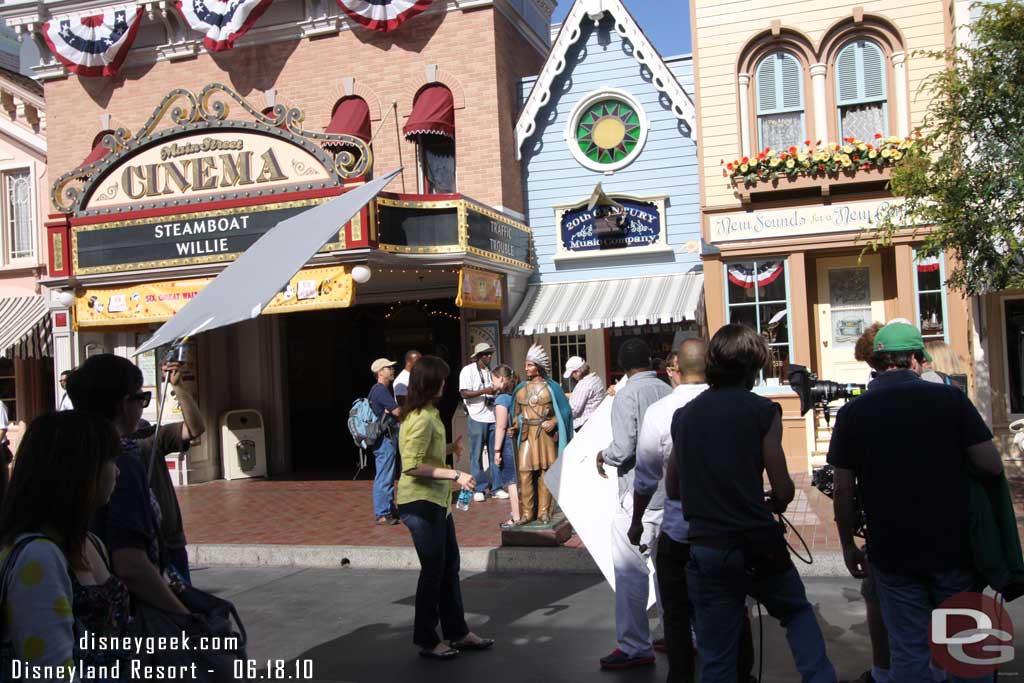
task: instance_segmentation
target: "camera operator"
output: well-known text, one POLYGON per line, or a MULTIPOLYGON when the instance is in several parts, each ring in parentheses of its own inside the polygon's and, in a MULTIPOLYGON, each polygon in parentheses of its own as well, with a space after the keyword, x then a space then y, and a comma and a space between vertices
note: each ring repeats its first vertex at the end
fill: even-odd
POLYGON ((890 639, 892 680, 902 682, 931 681, 928 630, 932 609, 950 596, 972 589, 971 558, 968 541, 968 489, 964 471, 965 458, 982 476, 998 476, 1003 465, 988 428, 965 394, 955 387, 923 381, 919 376, 927 355, 919 329, 907 323, 891 323, 877 332, 870 364, 881 371, 866 393, 839 411, 827 459, 835 468, 835 514, 846 565, 854 577, 865 578, 868 558, 890 639), (853 497, 856 482, 867 520, 867 554, 854 543, 853 530, 858 514, 853 497), (907 482, 913 482, 913 495, 907 495, 907 482))
POLYGON ((182 421, 162 425, 159 431, 141 419, 139 428, 130 438, 136 442, 142 458, 151 474, 149 485, 161 508, 160 534, 166 549, 168 563, 174 567, 185 583, 191 585, 191 579, 183 521, 173 483, 164 461, 165 455, 188 452, 192 441, 205 433, 206 425, 198 405, 184 380, 181 362, 168 362, 163 365, 162 370, 169 383, 171 397, 175 398, 181 411, 182 421), (156 440, 156 462, 149 468, 149 459, 153 453, 153 440, 156 440))
POLYGON ((703 664, 701 683, 734 683, 737 677, 738 649, 745 618, 745 598, 749 595, 760 601, 786 628, 787 638, 802 680, 808 683, 836 683, 836 673, 826 654, 824 640, 800 577, 790 558, 781 524, 772 515, 783 512, 796 495, 782 446, 781 407, 750 391, 770 358, 766 339, 746 325, 728 324, 713 336, 707 351, 706 378, 710 388, 679 409, 673 417, 671 432, 684 516, 689 525, 690 560, 687 569, 688 594, 695 608, 697 643, 703 664), (763 480, 766 471, 773 490, 766 503, 763 480))

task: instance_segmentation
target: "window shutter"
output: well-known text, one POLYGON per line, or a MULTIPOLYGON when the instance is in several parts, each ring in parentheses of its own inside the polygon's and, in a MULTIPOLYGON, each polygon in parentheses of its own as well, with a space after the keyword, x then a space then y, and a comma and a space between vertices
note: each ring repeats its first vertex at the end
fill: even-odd
POLYGON ((802 91, 802 73, 799 61, 791 54, 780 51, 763 58, 755 72, 757 96, 757 115, 803 110, 802 91))
POLYGON ((882 100, 886 99, 884 54, 878 45, 870 42, 860 43, 862 50, 864 88, 863 97, 867 100, 882 100))
POLYGON ((762 60, 758 66, 755 75, 757 86, 757 114, 773 112, 777 109, 778 105, 775 65, 775 55, 770 55, 762 60))
POLYGON ((782 88, 782 106, 789 111, 803 109, 802 96, 801 70, 800 65, 796 58, 788 54, 780 53, 781 80, 782 88))
POLYGON ((886 101, 885 55, 879 46, 872 42, 861 40, 849 44, 841 50, 836 60, 835 70, 837 101, 840 106, 870 102, 886 101))
POLYGON ((858 102, 861 98, 861 91, 858 76, 857 61, 857 43, 851 43, 841 50, 836 60, 835 73, 838 104, 843 105, 858 102))

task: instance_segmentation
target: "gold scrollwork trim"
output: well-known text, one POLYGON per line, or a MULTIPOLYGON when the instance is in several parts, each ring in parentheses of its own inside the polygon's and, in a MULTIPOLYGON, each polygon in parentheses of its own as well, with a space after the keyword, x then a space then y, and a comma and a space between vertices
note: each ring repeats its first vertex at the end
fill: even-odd
POLYGON ((372 153, 367 143, 354 136, 305 130, 299 125, 304 119, 303 111, 277 104, 269 115, 264 115, 230 87, 219 83, 210 83, 196 94, 184 88, 175 88, 168 93, 135 135, 123 127, 103 137, 103 144, 112 152, 90 165, 74 169, 60 176, 53 185, 50 196, 53 207, 68 214, 79 210, 81 200, 98 174, 120 162, 125 155, 133 153, 158 139, 201 131, 210 132, 218 123, 227 128, 257 131, 283 138, 306 149, 339 178, 344 180, 365 176, 372 163, 372 153), (231 99, 253 118, 254 122, 226 120, 231 108, 221 99, 213 99, 214 95, 221 95, 231 99), (326 142, 341 148, 332 157, 322 148, 326 142), (158 126, 169 115, 173 128, 157 131, 158 126))
MULTIPOLYGON (((72 256, 75 273, 83 275, 117 272, 124 272, 151 268, 185 266, 235 260, 242 252, 193 257, 182 259, 168 259, 84 268, 79 267, 78 233, 83 232, 119 228, 137 225, 144 221, 136 219, 72 227, 72 256)), ((282 209, 308 207, 326 202, 335 197, 326 197, 249 207, 239 207, 215 211, 171 215, 166 217, 169 220, 186 220, 204 217, 218 217, 282 209)), ((341 236, 344 241, 344 229, 342 225, 341 236)))

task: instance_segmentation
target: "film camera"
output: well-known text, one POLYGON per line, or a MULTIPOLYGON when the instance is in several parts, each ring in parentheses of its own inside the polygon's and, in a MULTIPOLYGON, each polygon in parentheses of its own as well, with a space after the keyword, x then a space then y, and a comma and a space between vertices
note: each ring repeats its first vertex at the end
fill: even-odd
MULTIPOLYGON (((859 384, 842 384, 828 380, 821 380, 804 366, 790 364, 789 371, 790 386, 799 395, 801 406, 801 416, 813 408, 821 409, 828 425, 831 421, 831 403, 837 400, 849 400, 858 396, 866 391, 866 386, 859 384)), ((826 465, 812 471, 812 485, 828 497, 833 499, 835 489, 833 465, 826 465)), ((859 520, 854 530, 855 535, 863 537, 866 523, 863 512, 860 512, 859 520)))
POLYGON ((812 408, 817 408, 823 411, 827 424, 830 424, 831 414, 830 404, 835 401, 843 399, 848 400, 860 395, 866 391, 866 385, 858 384, 841 384, 828 380, 821 380, 804 366, 792 364, 789 367, 789 381, 791 388, 799 395, 801 406, 801 415, 805 414, 812 408))

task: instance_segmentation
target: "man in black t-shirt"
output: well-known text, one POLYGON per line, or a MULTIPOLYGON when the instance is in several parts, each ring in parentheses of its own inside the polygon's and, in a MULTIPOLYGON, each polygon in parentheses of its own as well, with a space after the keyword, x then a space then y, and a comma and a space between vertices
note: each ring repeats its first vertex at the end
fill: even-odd
POLYGON ((397 448, 395 436, 391 427, 401 412, 391 390, 391 384, 395 376, 394 371, 395 362, 384 358, 380 358, 371 363, 371 371, 378 382, 371 388, 368 398, 372 412, 382 424, 383 432, 373 449, 375 461, 375 476, 373 488, 373 506, 377 525, 395 525, 399 523, 394 498, 395 465, 397 448))
POLYGON ((804 683, 836 683, 836 673, 827 656, 824 640, 801 580, 791 561, 780 524, 772 515, 783 512, 796 495, 782 446, 782 415, 779 405, 750 391, 770 356, 765 338, 746 325, 730 324, 721 328, 710 341, 706 357, 706 379, 710 388, 674 413, 671 430, 677 486, 665 485, 670 496, 680 493, 684 516, 689 525, 690 560, 687 569, 688 593, 694 607, 698 648, 702 660, 701 683, 734 683, 737 678, 738 651, 745 618, 745 597, 754 597, 784 626, 795 662, 804 683), (766 473, 772 488, 768 496, 764 490, 763 478, 766 473))
POLYGON ((950 596, 972 589, 972 561, 968 541, 968 508, 967 465, 971 465, 979 476, 999 476, 1003 466, 989 430, 965 393, 956 387, 924 381, 919 377, 926 355, 919 329, 904 323, 891 323, 876 334, 871 366, 884 370, 872 381, 870 390, 839 410, 827 459, 835 468, 835 513, 845 561, 852 576, 863 578, 869 558, 891 644, 891 673, 894 681, 930 681, 928 631, 932 610, 950 596), (855 484, 867 519, 867 554, 854 543, 853 530, 858 513, 854 501, 855 484))

